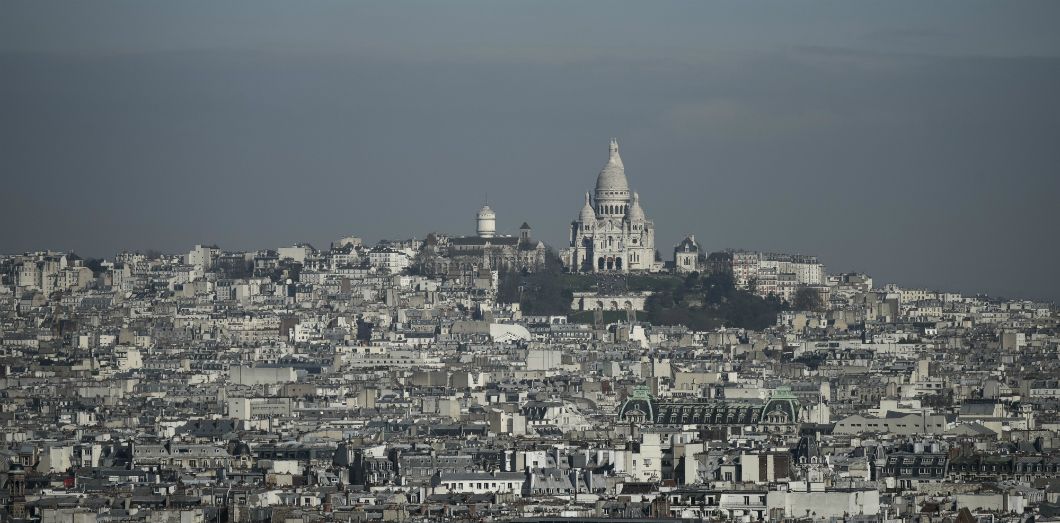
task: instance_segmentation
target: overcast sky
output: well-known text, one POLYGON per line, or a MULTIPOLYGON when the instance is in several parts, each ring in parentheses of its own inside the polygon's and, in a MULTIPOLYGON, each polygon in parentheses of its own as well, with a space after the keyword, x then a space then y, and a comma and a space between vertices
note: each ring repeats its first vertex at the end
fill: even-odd
POLYGON ((742 248, 817 254, 831 272, 863 271, 886 283, 1059 300, 1060 218, 1060 2, 941 1, 887 2, 445 2, 133 1, 53 2, 3 0, 0 11, 0 253, 53 248, 108 258, 122 249, 185 251, 196 243, 216 243, 227 249, 257 249, 308 241, 320 247, 345 234, 377 239, 420 237, 431 231, 470 235, 486 193, 505 233, 529 221, 536 236, 559 248, 607 156, 608 138, 618 137, 630 182, 656 226, 658 248, 668 260, 675 242, 692 232, 705 249, 742 248))

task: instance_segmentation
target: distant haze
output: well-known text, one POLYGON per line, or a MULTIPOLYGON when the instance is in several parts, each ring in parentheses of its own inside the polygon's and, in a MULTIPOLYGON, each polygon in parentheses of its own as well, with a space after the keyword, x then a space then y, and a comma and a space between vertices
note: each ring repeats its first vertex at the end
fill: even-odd
POLYGON ((558 248, 607 157, 608 138, 618 137, 629 180, 657 229, 657 246, 667 260, 681 237, 692 232, 707 251, 730 247, 817 254, 831 271, 864 271, 883 283, 1058 300, 1060 149, 1060 2, 881 2, 297 2, 281 1, 53 2, 7 0, 0 11, 0 253, 55 248, 108 258, 122 249, 185 251, 196 243, 215 243, 226 249, 257 249, 308 241, 321 248, 345 234, 368 239, 422 237, 432 231, 471 235, 474 214, 487 196, 502 231, 512 234, 523 220, 534 226, 534 235, 558 248))

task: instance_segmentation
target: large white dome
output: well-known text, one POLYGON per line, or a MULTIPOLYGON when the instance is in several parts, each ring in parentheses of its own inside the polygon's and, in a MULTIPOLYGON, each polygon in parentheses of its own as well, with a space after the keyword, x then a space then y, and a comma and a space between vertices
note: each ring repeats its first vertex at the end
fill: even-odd
POLYGON ((622 192, 627 198, 629 189, 628 184, 624 170, 624 166, 619 154, 617 140, 612 139, 610 143, 610 152, 608 162, 601 171, 598 176, 595 187, 597 198, 601 199, 611 196, 622 196, 608 194, 608 192, 622 192))

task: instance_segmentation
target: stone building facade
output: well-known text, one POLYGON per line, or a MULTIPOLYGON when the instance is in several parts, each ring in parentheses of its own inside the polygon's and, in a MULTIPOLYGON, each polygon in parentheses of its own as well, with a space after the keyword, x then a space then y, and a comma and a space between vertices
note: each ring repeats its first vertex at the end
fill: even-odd
POLYGON ((563 263, 572 272, 619 273, 654 270, 660 268, 655 259, 654 223, 647 218, 641 206, 638 194, 630 191, 617 141, 612 139, 610 143, 608 161, 597 177, 594 196, 585 193, 584 203, 578 217, 570 226, 569 247, 562 252, 563 263))
POLYGON ((494 271, 532 271, 539 270, 545 266, 546 246, 542 241, 532 239, 532 228, 525 222, 521 225, 518 236, 502 236, 496 234, 496 213, 486 205, 476 215, 476 236, 446 237, 432 234, 427 238, 424 248, 424 256, 428 259, 423 263, 428 273, 454 276, 478 271, 483 269, 494 271))

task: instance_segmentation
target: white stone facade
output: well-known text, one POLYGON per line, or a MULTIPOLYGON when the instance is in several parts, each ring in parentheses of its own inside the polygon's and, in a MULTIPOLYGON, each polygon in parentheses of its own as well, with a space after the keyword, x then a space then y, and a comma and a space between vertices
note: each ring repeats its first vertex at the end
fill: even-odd
POLYGON ((623 273, 631 271, 645 271, 655 269, 654 223, 647 219, 639 201, 639 195, 630 191, 616 140, 611 140, 608 162, 598 176, 593 198, 586 192, 583 207, 577 220, 571 223, 569 247, 563 251, 563 262, 571 272, 600 272, 623 273))
POLYGON ((621 294, 602 295, 595 292, 574 292, 571 309, 583 311, 588 310, 630 310, 643 311, 646 307, 646 302, 652 293, 646 292, 632 292, 621 294))

